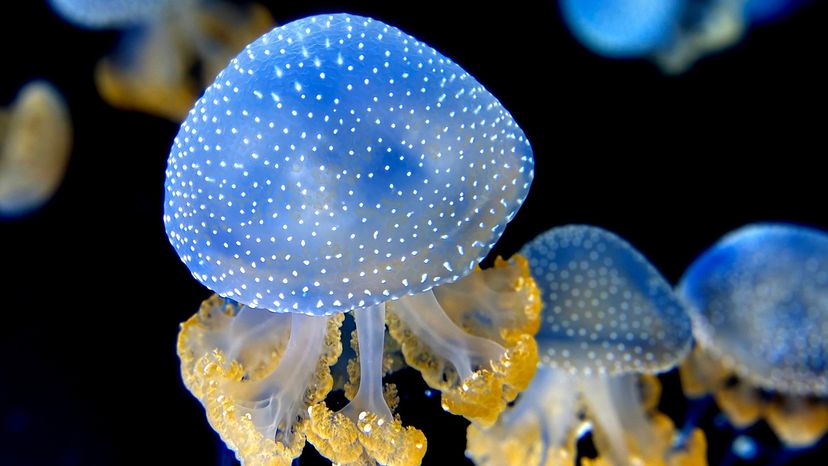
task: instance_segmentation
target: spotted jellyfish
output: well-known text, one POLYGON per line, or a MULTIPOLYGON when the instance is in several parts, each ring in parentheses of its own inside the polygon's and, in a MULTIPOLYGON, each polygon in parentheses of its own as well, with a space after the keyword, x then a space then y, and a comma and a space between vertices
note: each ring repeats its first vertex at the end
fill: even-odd
POLYGON ((706 445, 703 434, 697 430, 685 436, 677 435, 671 420, 656 410, 661 387, 654 374, 672 369, 689 351, 692 336, 690 320, 665 280, 646 259, 623 239, 598 227, 574 225, 550 229, 525 245, 520 253, 528 259, 531 272, 540 286, 543 307, 541 328, 537 335, 540 357, 537 375, 512 408, 505 410, 493 427, 484 430, 472 424, 468 430, 467 455, 480 465, 559 465, 576 463, 576 440, 591 427, 598 458, 583 460, 587 464, 616 464, 678 465, 705 464, 706 445))
POLYGON ((311 16, 274 29, 246 47, 216 78, 185 119, 172 147, 166 172, 164 222, 171 244, 196 279, 220 296, 203 303, 201 311, 181 327, 179 350, 185 384, 205 406, 210 423, 245 464, 286 464, 299 455, 306 439, 335 463, 419 464, 427 444, 421 432, 402 423, 389 407, 394 388, 383 387, 385 319, 406 360, 440 388, 445 409, 488 423, 530 382, 538 355, 533 336, 538 327, 539 299, 525 259, 499 260, 487 271, 477 268, 523 202, 533 178, 533 156, 527 138, 501 103, 462 68, 426 44, 383 22, 347 14, 311 16), (354 314, 359 362, 351 365, 350 404, 335 413, 323 402, 332 385, 329 367, 340 355, 339 323, 346 312, 354 314))
POLYGON ((691 315, 697 346, 691 356, 681 367, 682 385, 687 396, 699 397, 711 392, 719 406, 736 427, 747 427, 763 417, 782 441, 790 447, 807 447, 818 441, 828 429, 828 362, 828 234, 814 229, 786 224, 756 224, 741 228, 727 235, 693 262, 681 279, 678 290, 691 315))
POLYGON ((100 60, 95 71, 96 85, 101 96, 114 107, 145 112, 179 122, 184 118, 203 88, 212 81, 220 69, 249 42, 271 28, 274 22, 267 9, 257 4, 241 5, 218 0, 51 0, 52 7, 61 17, 80 27, 92 29, 113 28, 126 30, 126 34, 114 55, 100 60))
POLYGON ((0 217, 14 218, 30 213, 49 201, 62 182, 71 152, 72 130, 68 108, 59 91, 46 81, 33 81, 22 87, 10 108, 0 108, 0 217))

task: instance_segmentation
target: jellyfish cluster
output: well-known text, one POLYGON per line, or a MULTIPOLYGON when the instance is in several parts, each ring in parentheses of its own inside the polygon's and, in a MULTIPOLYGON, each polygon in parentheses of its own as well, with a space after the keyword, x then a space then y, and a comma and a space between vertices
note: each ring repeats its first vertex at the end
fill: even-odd
POLYGON ((240 4, 217 0, 50 0, 55 12, 70 23, 85 29, 118 29, 126 31, 114 55, 100 59, 95 72, 95 81, 100 95, 114 107, 144 112, 178 122, 182 120, 201 92, 228 60, 237 53, 248 43, 272 27, 273 21, 267 9, 257 4, 240 4))
MULTIPOLYGON (((215 293, 180 328, 178 348, 184 385, 203 405, 209 423, 244 465, 291 464, 308 444, 336 464, 420 465, 429 445, 425 434, 398 415, 399 390, 383 378, 404 366, 414 368, 439 395, 443 409, 468 420, 466 456, 480 465, 707 465, 705 432, 691 423, 681 425, 659 409, 662 373, 679 371, 687 397, 713 395, 738 426, 764 417, 785 443, 798 448, 820 439, 828 424, 822 401, 825 383, 821 313, 828 252, 823 235, 795 227, 771 227, 771 233, 751 232, 748 246, 738 232, 700 257, 675 290, 646 258, 618 235, 591 225, 556 227, 538 236, 508 260, 498 257, 490 268, 479 267, 525 199, 534 176, 533 152, 526 136, 503 105, 472 76, 427 44, 383 22, 350 14, 308 16, 272 30, 246 46, 217 76, 183 121, 168 158, 163 221, 171 244, 194 278, 215 293), (589 437, 596 454, 588 454, 578 445, 589 437), (348 399, 343 407, 330 399, 336 392, 348 399), (813 325, 811 333, 794 335, 802 325, 813 325)), ((658 33, 646 21, 676 13, 677 3, 666 2, 638 19, 639 45, 658 33)), ((742 436, 740 451, 749 452, 750 438, 742 436)))
MULTIPOLYGON (((336 465, 417 465, 427 461, 429 437, 402 414, 407 400, 393 381, 397 370, 419 375, 445 411, 467 421, 465 455, 473 464, 490 466, 615 465, 698 466, 708 464, 708 434, 692 415, 678 416, 662 404, 663 399, 706 400, 737 432, 731 448, 742 459, 758 458, 758 447, 747 428, 762 423, 790 450, 808 449, 825 437, 828 419, 828 233, 794 224, 751 224, 725 236, 691 263, 677 284, 671 284, 651 261, 619 235, 595 225, 555 225, 509 256, 488 257, 526 199, 535 176, 533 147, 513 116, 480 81, 428 44, 382 21, 347 13, 318 14, 275 27, 269 12, 259 5, 221 0, 49 0, 54 13, 79 28, 123 30, 117 51, 97 64, 94 77, 99 94, 115 107, 146 112, 181 124, 167 157, 162 221, 170 245, 194 279, 212 293, 180 327, 176 347, 184 386, 199 402, 210 426, 244 466, 291 465, 310 447, 336 465)), ((705 55, 737 42, 749 26, 782 18, 806 0, 560 0, 560 12, 576 38, 596 53, 613 58, 648 57, 669 73, 681 73, 705 55)), ((72 138, 69 114, 59 92, 45 81, 32 81, 0 115, 0 217, 24 215, 44 204, 58 187, 66 169, 72 138)))
POLYGON ((667 74, 678 74, 687 70, 699 59, 732 46, 741 41, 748 29, 753 26, 781 19, 809 1, 806 0, 560 0, 559 4, 563 20, 577 40, 592 52, 610 58, 645 58, 651 60, 667 74))

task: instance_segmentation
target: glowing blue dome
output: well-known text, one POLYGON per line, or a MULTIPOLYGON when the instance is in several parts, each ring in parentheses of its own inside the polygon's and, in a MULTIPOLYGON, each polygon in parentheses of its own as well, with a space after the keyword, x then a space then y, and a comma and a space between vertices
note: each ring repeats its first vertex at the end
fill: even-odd
POLYGON ((172 147, 168 163, 164 219, 170 241, 196 278, 219 294, 252 306, 273 310, 323 314, 348 310, 423 291, 466 275, 486 255, 525 198, 533 176, 532 149, 520 128, 496 98, 460 67, 425 44, 395 28, 371 19, 345 14, 308 17, 277 28, 253 42, 222 71, 184 121, 172 147))
POLYGON ((637 57, 648 54, 669 40, 684 8, 684 0, 561 0, 560 5, 563 17, 570 29, 582 44, 594 52, 605 56, 618 58, 637 57))
POLYGON ((155 16, 175 2, 187 3, 192 0, 50 0, 52 7, 65 19, 79 26, 90 28, 118 27, 140 23, 155 16))
POLYGON ((592 226, 572 225, 552 229, 532 240, 520 252, 528 259, 531 272, 541 290, 541 297, 544 304, 541 328, 536 336, 541 363, 548 367, 584 373, 621 374, 633 372, 658 372, 670 369, 686 354, 692 341, 691 322, 686 312, 674 295, 672 288, 649 262, 624 240, 605 230, 592 226))
POLYGON ((679 292, 693 318, 695 332, 703 347, 719 357, 741 376, 764 388, 797 394, 828 394, 828 235, 812 229, 790 225, 750 225, 729 234, 698 258, 687 270, 680 283, 679 292))

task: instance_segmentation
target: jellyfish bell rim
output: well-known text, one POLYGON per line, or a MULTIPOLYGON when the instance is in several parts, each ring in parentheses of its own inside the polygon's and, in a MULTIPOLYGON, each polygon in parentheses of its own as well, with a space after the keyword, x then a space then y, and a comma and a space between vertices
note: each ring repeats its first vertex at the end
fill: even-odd
MULTIPOLYGON (((611 364, 595 367, 591 366, 586 353, 598 346, 592 345, 585 349, 577 347, 581 341, 568 341, 566 349, 576 349, 581 353, 574 357, 564 356, 574 362, 568 367, 544 363, 543 358, 539 359, 538 367, 547 367, 566 371, 572 374, 586 377, 595 376, 621 376, 631 374, 655 374, 667 372, 675 368, 689 353, 693 345, 692 320, 684 305, 675 293, 671 285, 655 266, 637 249, 620 235, 599 226, 587 224, 567 224, 552 228, 540 233, 522 247, 518 253, 529 259, 528 247, 554 235, 567 234, 589 235, 596 234, 602 239, 628 255, 628 259, 641 268, 640 273, 646 273, 649 278, 658 280, 659 290, 671 299, 671 304, 680 310, 687 329, 687 336, 681 340, 681 344, 670 347, 671 358, 654 362, 645 361, 646 349, 642 349, 641 356, 628 351, 633 357, 630 362, 625 362, 623 358, 614 358, 621 363, 615 365, 611 364), (641 366, 636 366, 636 361, 641 366)), ((542 314, 541 329, 538 334, 539 353, 543 354, 560 342, 541 343, 543 330, 548 321, 542 314)), ((548 304, 544 298, 546 291, 541 283, 544 279, 537 279, 541 290, 542 304, 546 310, 548 304)), ((661 312, 655 311, 662 318, 661 312)))
MULTIPOLYGON (((218 294, 224 297, 230 298, 252 307, 268 309, 272 312, 297 312, 312 315, 329 315, 377 304, 407 296, 429 291, 434 287, 454 282, 461 279, 471 273, 480 262, 484 260, 503 233, 508 223, 515 215, 522 205, 531 186, 534 176, 534 156, 528 139, 523 131, 505 107, 503 107, 499 100, 472 76, 452 60, 430 46, 426 43, 395 27, 384 22, 368 17, 344 13, 325 13, 298 19, 289 23, 276 27, 258 38, 246 46, 217 77, 215 82, 206 90, 204 95, 199 99, 191 110, 182 125, 176 140, 173 144, 168 160, 165 185, 165 204, 164 221, 169 241, 178 254, 179 257, 191 271, 192 275, 200 282, 218 294), (453 193, 449 194, 448 201, 457 202, 464 202, 465 197, 473 198, 473 200, 468 201, 468 205, 462 207, 470 212, 473 207, 475 212, 469 215, 463 222, 454 220, 463 219, 461 215, 452 221, 448 221, 449 218, 453 218, 455 210, 450 210, 448 204, 444 206, 438 202, 434 203, 439 207, 434 211, 441 214, 439 222, 444 222, 436 224, 443 235, 439 241, 435 236, 438 229, 434 229, 434 235, 429 231, 431 226, 431 219, 436 219, 435 213, 424 209, 424 207, 414 203, 410 210, 415 211, 419 209, 420 211, 415 219, 419 218, 418 222, 425 226, 428 220, 428 228, 419 231, 419 233, 427 233, 423 235, 412 235, 415 239, 408 247, 407 251, 411 251, 411 261, 405 262, 406 257, 410 254, 404 251, 395 256, 384 256, 388 259, 379 259, 371 257, 369 259, 378 262, 368 262, 376 266, 375 270, 372 274, 377 275, 377 270, 380 270, 379 277, 373 277, 369 275, 357 284, 369 284, 371 293, 368 293, 369 288, 365 287, 366 296, 362 296, 361 288, 355 286, 350 290, 357 290, 352 293, 347 293, 350 295, 356 294, 360 295, 353 298, 349 295, 347 299, 343 299, 345 292, 341 291, 341 287, 332 286, 333 279, 329 280, 328 277, 318 280, 326 285, 321 288, 316 284, 316 289, 312 288, 310 292, 305 291, 305 296, 298 293, 299 285, 292 283, 288 286, 280 287, 276 287, 277 292, 281 291, 281 293, 287 297, 282 297, 278 300, 272 299, 274 293, 266 294, 264 299, 260 297, 253 298, 254 292, 239 292, 238 288, 234 288, 232 284, 222 287, 220 282, 216 282, 215 278, 222 271, 211 264, 205 266, 204 261, 194 257, 197 253, 200 257, 200 251, 190 249, 190 245, 184 243, 187 239, 187 231, 180 225, 175 203, 184 201, 176 200, 180 193, 173 192, 179 190, 177 182, 174 186, 172 178, 182 176, 180 168, 176 164, 180 162, 176 158, 176 145, 179 144, 179 137, 186 137, 185 127, 189 124, 197 125, 200 120, 199 115, 199 109, 202 113, 208 104, 207 102, 210 97, 216 97, 223 95, 218 90, 211 96, 211 92, 216 88, 216 83, 220 82, 224 84, 224 79, 231 79, 227 76, 236 76, 232 73, 240 72, 239 66, 251 71, 250 75, 253 76, 266 65, 273 67, 274 63, 278 65, 279 61, 274 61, 277 54, 260 53, 261 49, 255 47, 261 47, 265 50, 270 50, 264 47, 273 47, 282 41, 282 34, 289 39, 295 34, 303 40, 317 32, 325 33, 330 35, 330 37, 322 36, 326 38, 335 38, 337 33, 342 31, 333 29, 333 33, 326 32, 332 28, 331 24, 342 29, 348 23, 363 28, 363 37, 371 31, 377 32, 378 28, 382 28, 382 32, 379 36, 380 41, 383 36, 387 36, 386 41, 390 41, 388 47, 396 53, 398 50, 403 60, 397 58, 398 62, 394 65, 405 71, 405 75, 416 68, 413 63, 419 60, 407 60, 406 54, 411 54, 419 57, 417 53, 423 54, 426 58, 435 60, 435 67, 439 68, 440 76, 444 76, 443 82, 446 76, 452 75, 452 80, 448 81, 451 86, 455 76, 461 77, 457 80, 456 86, 466 86, 462 89, 474 89, 475 99, 482 97, 478 102, 490 105, 485 111, 491 113, 485 113, 482 118, 488 120, 491 115, 491 120, 501 126, 492 126, 501 132, 509 131, 505 138, 500 138, 501 142, 495 144, 512 144, 509 150, 503 150, 503 147, 498 146, 501 152, 491 154, 481 152, 479 156, 474 152, 469 151, 469 154, 477 158, 470 159, 475 162, 480 161, 479 165, 483 165, 485 171, 485 166, 491 157, 493 163, 496 158, 498 163, 492 165, 490 171, 494 170, 494 173, 501 173, 501 170, 509 170, 502 173, 514 178, 511 182, 509 177, 500 177, 505 181, 494 181, 494 189, 490 190, 487 184, 485 194, 481 188, 477 188, 480 192, 472 192, 473 196, 465 193, 465 190, 459 191, 460 198, 455 198, 453 193), (423 267, 418 258, 428 258, 433 259, 427 267, 423 267), (257 56, 262 55, 269 56, 257 63, 253 56, 254 52, 257 56), (444 254, 440 256, 434 256, 435 251, 444 254), (410 53, 407 47, 416 47, 410 53), (411 273, 411 275, 397 276, 403 273, 411 273), (210 283, 208 278, 212 277, 214 283, 210 283), (207 275, 218 270, 219 272, 212 275, 207 275), (403 52, 403 44, 407 44, 403 52), (501 116, 495 121, 495 117, 499 115, 501 116), (393 268, 383 267, 393 265, 393 268), (427 278, 420 279, 420 275, 427 278), (452 214, 446 215, 443 220, 443 214, 452 214), (318 297, 318 302, 314 307, 313 303, 317 302, 318 297), (506 194, 500 194, 501 190, 506 194), (202 266, 202 270, 197 269, 202 266), (409 272, 404 271, 409 268, 409 272), (417 273, 412 273, 411 269, 417 273), (416 263, 409 266, 412 262, 416 263), (395 46, 400 49, 394 49, 395 46), (400 278, 406 278, 401 281, 400 278), (314 28, 312 32, 310 28, 314 28), (178 174, 174 173, 178 170, 178 174), (302 30, 305 28, 309 30, 302 30)), ((458 165, 458 161, 464 158, 450 154, 451 158, 443 158, 456 165, 450 168, 461 168, 454 171, 462 174, 472 174, 472 172, 466 173, 462 170, 472 170, 471 168, 465 169, 462 163, 458 165)), ((449 110, 443 110, 443 106, 439 105, 434 105, 435 109, 441 109, 437 112, 440 117, 428 116, 426 122, 430 119, 436 119, 438 124, 443 123, 438 119, 448 118, 449 110)), ((273 246, 274 257, 290 248, 288 244, 281 241, 273 243, 278 246, 273 246)), ((390 140, 404 133, 398 134, 399 130, 395 130, 383 129, 384 132, 380 132, 381 136, 390 140)), ((316 265, 322 264, 320 257, 322 253, 316 253, 316 256, 295 254, 300 256, 294 260, 304 259, 312 259, 316 265)), ((274 274, 277 284, 282 276, 276 274, 284 272, 274 266, 274 268, 261 268, 265 277, 270 270, 275 270, 274 274)), ((340 276, 353 271, 347 270, 344 272, 336 268, 336 263, 331 262, 330 267, 334 274, 327 274, 340 276)), ((413 84, 405 83, 400 79, 403 86, 402 91, 395 90, 396 93, 402 94, 406 89, 410 89, 413 84)), ((381 223, 374 224, 369 222, 370 229, 382 230, 385 227, 381 223)), ((394 209, 395 213, 391 213, 401 219, 405 212, 407 209, 394 209)), ((307 276, 300 275, 304 280, 313 281, 312 277, 317 277, 312 270, 307 276)), ((429 71, 427 66, 421 73, 425 76, 430 76, 437 69, 429 71)), ((346 242, 343 237, 337 239, 342 241, 343 247, 347 248, 350 243, 346 242)), ((363 238, 366 242, 362 244, 369 246, 373 246, 372 240, 363 238)), ((358 52, 348 51, 354 55, 345 59, 355 59, 358 52)), ((276 87, 275 92, 280 93, 287 88, 276 87)), ((304 43, 302 46, 302 52, 305 58, 310 58, 305 53, 304 43)), ((329 63, 333 64, 333 61, 326 62, 323 55, 321 62, 325 64, 329 63)), ((412 105, 427 105, 428 101, 424 104, 415 101, 412 105)), ((427 149, 417 149, 433 156, 427 149)), ((248 244, 252 239, 242 240, 244 245, 248 244)), ((412 153, 411 158, 417 159, 416 153, 412 153)), ((403 120, 403 122, 408 121, 418 121, 416 115, 414 120, 403 120)), ((393 219, 391 220, 384 219, 383 222, 388 222, 393 223, 393 219)), ((346 48, 339 47, 338 50, 345 52, 346 48)), ((368 253, 358 252, 354 254, 365 254, 368 258, 368 253)), ((394 234, 393 229, 384 233, 394 234)), ((237 283, 245 283, 249 285, 250 281, 245 282, 237 281, 237 283)), ((298 44, 301 42, 295 39, 293 44, 298 44)), ((280 178, 275 178, 278 187, 280 178)), ((445 193, 442 202, 447 202, 445 193)), ((346 225, 340 230, 347 230, 348 226, 346 225)), ((293 66, 294 69, 303 68, 300 66, 293 66)), ((384 197, 380 200, 384 203, 387 198, 384 197)), ((409 152, 401 152, 401 154, 409 155, 409 152)), ((312 48, 313 43, 308 45, 308 49, 312 48)), ((466 149, 466 146, 461 145, 460 149, 466 149)), ((363 228, 358 225, 354 225, 354 228, 363 228)), ((378 240, 375 231, 374 241, 378 240)), ((450 144, 450 141, 440 143, 443 144, 450 144)), ((462 215, 463 211, 461 208, 458 212, 462 215)), ((329 238, 325 235, 325 239, 333 239, 337 237, 329 238)), ((343 216, 347 223, 348 216, 343 216)), ((293 228, 294 224, 290 222, 290 227, 293 228)), ((394 167, 398 171, 403 168, 394 167)), ((308 131, 315 130, 312 126, 308 131)), ((178 153, 185 152, 182 148, 178 153)), ((408 234, 415 232, 415 230, 411 230, 408 234)), ((411 240, 406 235, 405 240, 411 240)), ((311 159, 310 163, 313 164, 315 161, 311 159)), ((465 129, 465 125, 461 126, 457 126, 465 129)), ((429 263, 428 259, 422 262, 429 263)), ((368 85, 368 80, 367 78, 365 84, 368 85)), ((181 162, 183 167, 186 162, 181 162)), ((372 222, 377 220, 372 217, 372 222)), ((457 210, 459 206, 452 208, 457 210)), ((417 82, 415 77, 412 81, 417 82)), ((336 239, 333 243, 338 244, 336 239)), ((308 156, 315 156, 309 153, 308 156)), ((292 44, 288 40, 287 44, 292 44)), ((377 80, 381 85, 381 80, 377 80)), ((297 87, 296 91, 301 91, 297 87)), ((362 169, 357 165, 357 169, 362 169)), ((271 231, 275 234, 279 232, 271 231)), ((289 281, 294 281, 292 277, 289 281)), ((419 116, 421 119, 426 117, 419 116)), ((437 153, 436 157, 441 156, 437 153)), ((462 188, 463 185, 457 184, 462 188)), ((452 89, 447 86, 446 89, 452 89)), ((404 225, 404 222, 398 222, 404 225)), ((288 254, 290 257, 294 254, 288 254)), ((280 79, 281 75, 277 74, 280 79)), ((499 180, 496 176, 494 179, 499 180)), ((348 38, 350 41, 350 33, 348 38)), ((435 79, 431 81, 439 81, 435 79)), ((381 194, 385 196, 389 194, 381 194)), ((463 178, 465 182, 465 175, 463 178)), ((212 252, 207 250, 208 253, 212 252)))
POLYGON ((702 309, 703 296, 690 283, 705 281, 704 276, 708 271, 733 260, 733 255, 738 253, 732 249, 739 246, 743 247, 756 248, 756 242, 768 239, 779 242, 776 246, 787 247, 795 247, 791 242, 804 239, 824 242, 828 247, 828 233, 810 225, 786 222, 758 222, 742 226, 725 234, 702 252, 686 269, 676 288, 677 295, 683 301, 692 321, 694 338, 705 352, 709 353, 726 368, 751 384, 764 390, 773 391, 790 395, 828 397, 828 372, 821 377, 810 377, 804 382, 783 369, 773 368, 769 371, 758 372, 721 347, 721 336, 717 335, 716 328, 702 309))

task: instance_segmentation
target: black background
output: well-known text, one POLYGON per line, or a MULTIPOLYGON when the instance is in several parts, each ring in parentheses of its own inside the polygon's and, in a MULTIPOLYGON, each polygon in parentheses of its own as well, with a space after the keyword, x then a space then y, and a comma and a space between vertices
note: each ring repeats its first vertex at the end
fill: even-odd
MULTIPOLYGON (((455 60, 495 94, 521 125, 533 145, 537 176, 526 204, 507 229, 494 254, 510 255, 535 235, 551 227, 569 223, 591 223, 615 231, 641 250, 674 284, 695 256, 727 231, 753 221, 789 221, 828 228, 825 210, 826 173, 818 167, 826 154, 826 31, 828 4, 818 1, 781 22, 753 30, 742 44, 701 62, 681 77, 665 77, 649 62, 603 60, 578 45, 561 24, 554 0, 513 0, 488 6, 479 1, 267 1, 278 24, 315 13, 346 11, 370 16, 401 28, 455 60)), ((17 221, 0 221, 0 465, 229 464, 231 460, 204 419, 202 408, 181 385, 174 345, 179 323, 192 315, 209 292, 192 279, 167 242, 161 218, 165 163, 177 125, 155 117, 116 110, 99 99, 92 79, 95 62, 114 49, 118 32, 81 30, 59 20, 42 1, 19 1, 3 7, 1 35, 0 103, 10 102, 21 85, 35 77, 51 80, 67 97, 75 130, 74 150, 65 181, 54 199, 39 212, 17 221)), ((425 464, 460 464, 463 460, 465 421, 440 412, 438 400, 421 395, 426 388, 415 372, 398 374, 405 421, 424 430, 430 442, 425 464)), ((727 463, 730 429, 715 423, 713 413, 700 416, 711 428, 711 464, 727 463)), ((762 424, 750 430, 766 445, 761 463, 784 460, 762 424)), ((688 412, 680 397, 666 397, 662 407, 680 421, 688 412)), ((825 451, 825 447, 790 459, 803 463, 825 451)), ((301 464, 321 462, 307 450, 301 464)), ((675 377, 666 377, 667 389, 677 389, 675 377)))

